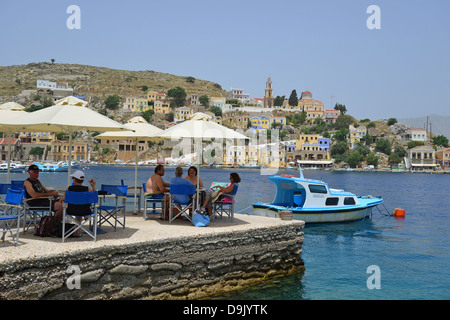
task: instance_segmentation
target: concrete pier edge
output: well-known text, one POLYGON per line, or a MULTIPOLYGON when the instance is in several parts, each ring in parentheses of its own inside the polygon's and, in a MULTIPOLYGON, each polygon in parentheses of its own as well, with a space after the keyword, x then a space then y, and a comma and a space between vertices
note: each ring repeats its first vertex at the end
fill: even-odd
POLYGON ((304 264, 301 256, 302 250, 304 221, 282 221, 274 218, 274 223, 256 227, 250 224, 238 230, 192 234, 131 243, 110 244, 105 246, 60 252, 44 256, 37 255, 0 262, 0 299, 114 299, 201 299, 250 286, 279 276, 283 276, 304 271, 304 264))

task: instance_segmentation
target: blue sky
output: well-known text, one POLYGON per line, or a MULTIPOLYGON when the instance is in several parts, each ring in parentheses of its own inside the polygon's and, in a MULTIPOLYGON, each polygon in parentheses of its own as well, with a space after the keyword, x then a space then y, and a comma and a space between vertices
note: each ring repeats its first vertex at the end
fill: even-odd
POLYGON ((54 60, 58 63, 75 63, 129 70, 152 70, 183 76, 190 76, 219 83, 224 89, 241 88, 252 97, 263 98, 266 78, 272 77, 274 95, 289 95, 294 88, 299 93, 309 89, 315 99, 322 100, 327 108, 332 108, 336 102, 345 104, 350 114, 359 119, 402 118, 423 116, 433 114, 450 116, 450 0, 427 1, 407 0, 320 0, 296 1, 236 0, 222 1, 217 0, 113 1, 96 0, 86 1, 75 0, 29 1, 16 0, 0 3, 0 65, 4 66, 54 60), (66 11, 70 5, 78 5, 81 11, 81 30, 69 30, 65 24, 70 15, 66 11), (378 5, 381 13, 381 29, 369 30, 365 23, 371 15, 365 12, 370 5, 378 5))

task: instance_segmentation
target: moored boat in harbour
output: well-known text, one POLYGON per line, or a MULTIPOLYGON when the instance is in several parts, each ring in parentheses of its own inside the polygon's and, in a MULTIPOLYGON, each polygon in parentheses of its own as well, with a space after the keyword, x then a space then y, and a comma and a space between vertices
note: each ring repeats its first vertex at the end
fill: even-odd
POLYGON ((358 220, 362 219, 370 215, 373 208, 382 203, 383 199, 379 196, 357 196, 353 193, 338 189, 329 188, 328 184, 319 180, 305 179, 300 167, 300 177, 295 177, 292 175, 273 176, 268 178, 276 185, 277 189, 276 195, 272 203, 267 203, 259 202, 253 205, 253 214, 272 217, 279 217, 281 212, 286 211, 292 212, 293 219, 302 220, 308 223, 339 222, 358 220))

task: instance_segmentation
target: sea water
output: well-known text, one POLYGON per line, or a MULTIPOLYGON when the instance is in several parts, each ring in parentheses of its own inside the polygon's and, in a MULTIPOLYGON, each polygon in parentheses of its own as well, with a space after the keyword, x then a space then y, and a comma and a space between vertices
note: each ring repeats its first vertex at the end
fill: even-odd
MULTIPOLYGON (((405 218, 387 217, 374 208, 371 218, 353 222, 318 224, 307 225, 303 230, 305 235, 302 256, 305 266, 305 272, 281 278, 243 290, 215 298, 242 300, 248 299, 293 300, 308 299, 313 300, 352 299, 450 299, 450 279, 448 270, 450 265, 450 175, 446 174, 359 172, 338 172, 318 170, 304 170, 305 178, 326 181, 330 187, 342 189, 360 195, 381 195, 385 203, 379 207, 384 214, 390 214, 396 208, 406 209, 405 218)), ((271 202, 275 195, 274 184, 257 169, 221 169, 201 168, 199 173, 205 185, 209 186, 213 182, 229 182, 229 173, 237 171, 242 178, 236 200, 235 211, 244 214, 252 211, 251 205, 260 201, 271 202)), ((134 167, 122 166, 93 166, 83 168, 87 179, 95 178, 98 189, 102 184, 120 184, 122 179, 130 186, 134 185, 134 167)), ((64 190, 67 181, 67 173, 42 173, 39 178, 45 185, 64 190)), ((138 187, 153 173, 153 167, 138 167, 138 187)), ((26 179, 27 173, 11 173, 11 180, 26 179)), ((166 167, 165 180, 170 180, 174 175, 174 168, 166 167)), ((290 170, 276 173, 298 175, 298 171, 290 170)), ((6 174, 0 174, 0 182, 5 183, 6 174)))

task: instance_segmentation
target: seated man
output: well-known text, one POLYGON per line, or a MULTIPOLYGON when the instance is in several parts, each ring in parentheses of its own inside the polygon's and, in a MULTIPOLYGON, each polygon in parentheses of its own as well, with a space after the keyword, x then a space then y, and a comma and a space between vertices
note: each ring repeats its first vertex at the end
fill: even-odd
MULTIPOLYGON (((189 180, 182 178, 183 172, 183 171, 182 167, 178 166, 175 170, 175 177, 171 179, 170 184, 173 185, 193 185, 189 180)), ((177 194, 173 194, 172 197, 173 201, 176 202, 185 203, 189 201, 190 200, 190 196, 189 195, 177 194)), ((166 209, 167 207, 168 208, 169 202, 168 204, 168 199, 166 199, 166 209)), ((166 214, 169 212, 167 208, 166 214)))
POLYGON ((164 166, 162 165, 157 165, 154 170, 154 174, 149 178, 146 184, 147 193, 154 195, 160 195, 161 199, 164 195, 164 193, 169 192, 169 188, 170 184, 165 182, 162 178, 165 172, 164 166))
MULTIPOLYGON (((51 191, 45 188, 39 180, 39 170, 38 166, 33 164, 28 167, 29 178, 23 182, 24 184, 26 200, 27 199, 33 198, 36 200, 30 200, 28 203, 31 209, 32 207, 42 208, 49 207, 50 199, 35 199, 35 198, 45 197, 54 197, 56 200, 59 196, 58 191, 51 191)), ((62 217, 63 207, 61 202, 53 200, 51 210, 55 212, 55 217, 57 217, 59 221, 62 221, 62 217)))
POLYGON ((164 219, 168 212, 168 208, 167 204, 168 202, 168 198, 164 198, 164 193, 169 192, 170 183, 165 182, 162 178, 165 172, 164 165, 157 165, 154 170, 154 174, 149 178, 146 184, 147 194, 150 194, 152 199, 164 199, 164 203, 166 204, 165 209, 161 216, 161 219, 164 219))
MULTIPOLYGON (((170 185, 193 185, 189 180, 181 178, 183 174, 183 170, 180 166, 175 169, 175 177, 171 179, 170 185)), ((173 197, 174 201, 181 202, 187 202, 189 199, 189 195, 180 195, 174 194, 173 197)))

